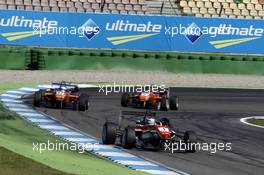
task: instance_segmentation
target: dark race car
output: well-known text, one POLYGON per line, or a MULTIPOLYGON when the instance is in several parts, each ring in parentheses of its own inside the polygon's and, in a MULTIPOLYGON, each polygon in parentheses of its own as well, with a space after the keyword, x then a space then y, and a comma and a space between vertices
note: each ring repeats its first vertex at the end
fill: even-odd
POLYGON ((34 96, 33 101, 34 106, 39 107, 43 105, 46 107, 63 108, 78 110, 83 111, 88 110, 89 106, 89 97, 87 94, 83 93, 79 93, 79 89, 77 85, 72 85, 68 83, 62 82, 60 83, 52 83, 51 88, 44 90, 40 90, 36 92, 35 92, 34 96))
MULTIPOLYGON (((104 144, 112 144, 119 143, 122 147, 126 149, 130 149, 134 147, 144 149, 159 150, 163 150, 166 146, 165 144, 179 143, 180 142, 191 145, 192 143, 196 143, 197 141, 196 135, 194 131, 187 131, 185 132, 175 131, 167 118, 161 118, 156 120, 156 114, 148 112, 145 113, 143 112, 121 111, 118 125, 111 122, 106 122, 103 127, 102 136, 102 140, 104 144), (133 117, 137 116, 137 117, 141 116, 141 120, 137 120, 135 126, 130 125, 123 122, 124 117, 127 120, 131 120, 131 116, 133 117)), ((195 152, 195 147, 193 146, 184 151, 195 152)))
POLYGON ((123 93, 121 97, 121 105, 124 107, 131 106, 139 108, 152 108, 163 111, 167 111, 169 109, 174 110, 178 110, 179 105, 178 102, 178 97, 176 96, 170 96, 169 94, 169 90, 165 89, 167 90, 157 91, 152 91, 136 93, 123 93))

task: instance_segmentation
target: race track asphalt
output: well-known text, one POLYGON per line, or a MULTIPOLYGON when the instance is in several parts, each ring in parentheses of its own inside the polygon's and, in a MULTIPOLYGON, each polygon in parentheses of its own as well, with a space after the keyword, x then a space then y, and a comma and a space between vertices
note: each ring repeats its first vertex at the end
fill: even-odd
MULTIPOLYGON (((192 130, 196 132, 201 142, 231 142, 232 151, 219 151, 214 154, 207 151, 198 151, 195 153, 174 153, 149 151, 133 149, 128 152, 130 152, 161 163, 169 167, 194 175, 260 175, 264 175, 264 129, 250 126, 241 123, 239 119, 244 117, 264 115, 264 90, 221 89, 193 88, 171 88, 171 94, 179 96, 180 109, 177 111, 157 112, 157 116, 169 118, 173 126, 182 130, 192 130)), ((102 126, 106 120, 110 121, 117 122, 120 110, 125 110, 146 111, 142 109, 126 108, 121 107, 120 102, 120 94, 114 93, 107 95, 98 92, 97 88, 91 89, 80 89, 90 95, 90 109, 85 112, 79 112, 68 110, 37 108, 38 110, 50 115, 59 120, 82 131, 90 134, 101 139, 102 126)))

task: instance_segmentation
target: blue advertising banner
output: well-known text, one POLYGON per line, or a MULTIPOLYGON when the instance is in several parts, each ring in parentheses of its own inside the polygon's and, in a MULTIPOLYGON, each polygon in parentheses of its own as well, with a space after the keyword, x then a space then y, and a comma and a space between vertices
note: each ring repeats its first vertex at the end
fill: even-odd
POLYGON ((53 47, 76 48, 101 48, 122 49, 160 51, 197 52, 217 52, 247 54, 264 54, 263 44, 264 20, 246 20, 236 19, 183 17, 175 16, 157 16, 135 15, 74 13, 37 12, 0 10, 0 44, 30 46, 53 47))

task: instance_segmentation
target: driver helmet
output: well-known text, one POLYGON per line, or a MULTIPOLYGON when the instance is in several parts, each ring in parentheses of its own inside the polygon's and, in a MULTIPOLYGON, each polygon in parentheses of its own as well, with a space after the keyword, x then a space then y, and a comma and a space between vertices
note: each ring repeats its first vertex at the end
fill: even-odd
POLYGON ((146 124, 149 125, 155 125, 156 121, 155 118, 151 117, 146 117, 146 124))
POLYGON ((61 90, 67 90, 67 89, 64 85, 63 87, 62 85, 61 90))

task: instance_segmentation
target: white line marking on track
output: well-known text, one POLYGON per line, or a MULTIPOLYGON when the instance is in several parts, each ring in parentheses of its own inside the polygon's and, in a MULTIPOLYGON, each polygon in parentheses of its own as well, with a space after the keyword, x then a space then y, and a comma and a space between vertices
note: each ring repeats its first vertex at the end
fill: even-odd
POLYGON ((29 91, 30 92, 39 91, 39 88, 32 88, 28 87, 24 87, 17 90, 29 91))
POLYGON ((253 117, 249 117, 241 118, 240 121, 245 124, 256 127, 260 128, 264 128, 264 126, 261 126, 250 123, 247 122, 248 119, 263 119, 264 121, 264 116, 251 116, 253 117))
POLYGON ((24 116, 28 117, 33 116, 44 116, 41 114, 37 113, 33 113, 21 112, 17 112, 18 114, 24 116))
POLYGON ((48 88, 46 89, 55 88, 59 88, 61 86, 57 85, 38 85, 39 88, 48 88))
POLYGON ((1 94, 2 97, 18 98, 17 99, 21 98, 22 95, 18 95, 10 94, 1 94))
POLYGON ((124 165, 134 165, 149 166, 156 166, 157 168, 158 165, 145 161, 129 161, 123 160, 119 160, 114 162, 120 163, 124 165))
POLYGON ((137 157, 129 153, 123 152, 96 152, 97 154, 105 156, 120 157, 137 157))
POLYGON ((72 136, 79 136, 77 135, 81 136, 83 134, 76 132, 67 132, 59 131, 55 131, 57 132, 52 132, 53 134, 63 136, 63 135, 72 136))
POLYGON ((16 112, 35 112, 35 110, 28 108, 18 108, 10 107, 9 109, 16 112))
POLYGON ((27 94, 31 94, 31 92, 21 91, 17 90, 13 90, 11 91, 7 91, 7 93, 16 94, 26 95, 27 94))
POLYGON ((73 142, 76 141, 81 141, 85 142, 88 141, 86 142, 96 141, 94 139, 84 138, 64 138, 66 139, 73 142))
POLYGON ((56 121, 49 119, 38 119, 30 118, 28 119, 32 122, 40 122, 41 123, 42 122, 53 123, 56 121))
POLYGON ((146 172, 151 174, 160 175, 182 175, 178 173, 177 172, 169 171, 154 170, 147 170, 141 169, 137 169, 137 171, 141 171, 146 172))
POLYGON ((97 144, 99 145, 94 145, 94 148, 97 149, 111 149, 115 148, 111 145, 105 145, 97 144))
POLYGON ((12 102, 19 103, 23 103, 23 101, 21 100, 19 100, 10 99, 6 98, 8 99, 4 98, 2 99, 1 100, 1 101, 6 102, 12 102))
POLYGON ((10 103, 5 103, 5 106, 10 107, 21 107, 26 108, 30 107, 30 106, 22 104, 10 103))
POLYGON ((79 88, 86 88, 99 87, 97 85, 85 84, 77 84, 79 88))
POLYGON ((66 130, 69 129, 63 126, 49 125, 39 125, 40 128, 47 129, 55 129, 62 130, 66 130))

